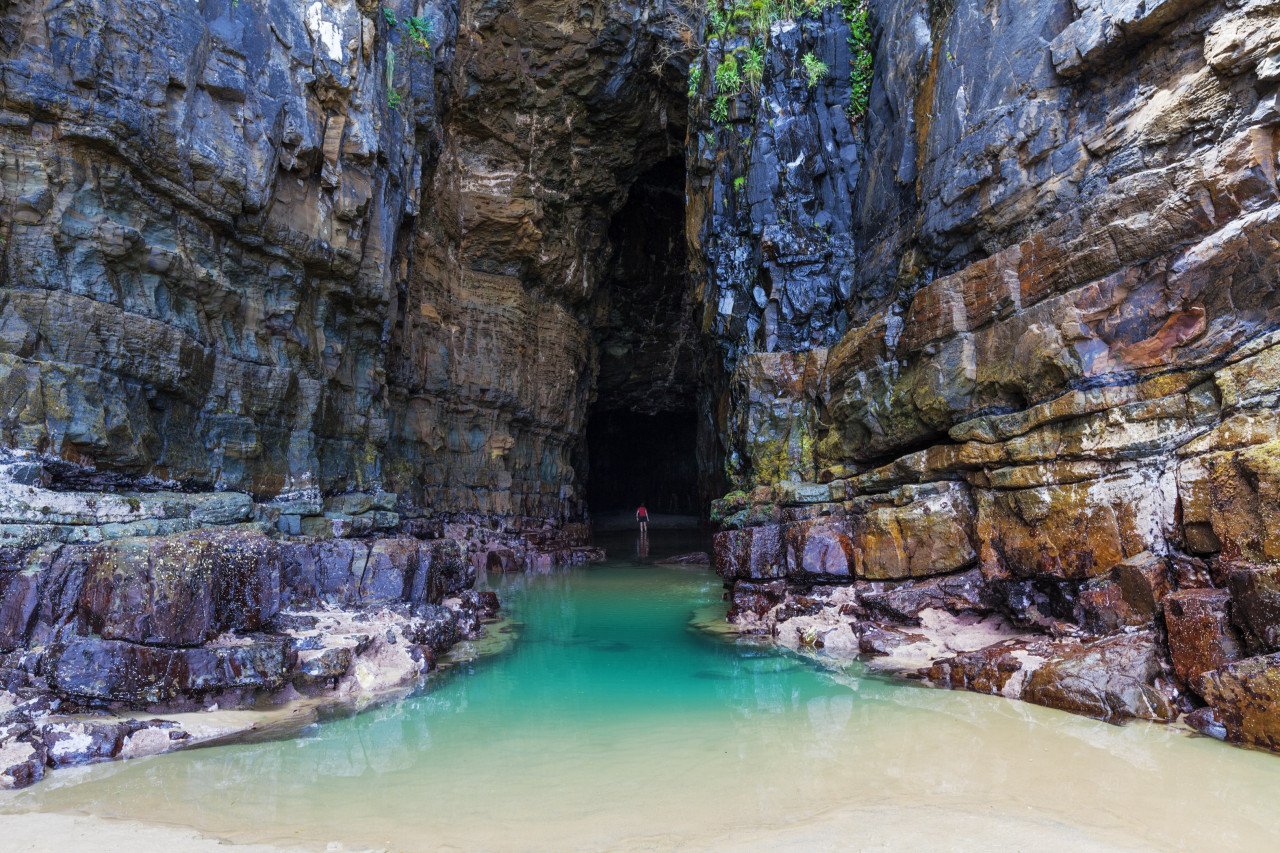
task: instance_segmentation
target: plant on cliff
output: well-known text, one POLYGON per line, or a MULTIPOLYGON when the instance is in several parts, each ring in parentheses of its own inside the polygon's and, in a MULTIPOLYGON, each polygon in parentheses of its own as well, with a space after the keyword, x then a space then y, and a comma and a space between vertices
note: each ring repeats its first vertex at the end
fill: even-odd
POLYGON ((729 101, 728 97, 724 95, 720 95, 715 99, 710 113, 710 117, 714 122, 719 123, 727 121, 729 114, 729 101))
POLYGON ((431 49, 430 38, 433 32, 432 22, 424 17, 420 16, 406 18, 406 25, 410 39, 424 52, 429 53, 431 49))
POLYGON ((737 94, 741 84, 741 76, 736 58, 732 53, 725 57, 717 68, 714 76, 716 93, 722 95, 737 94))
POLYGON ((702 73, 702 67, 700 62, 696 61, 691 64, 688 76, 688 96, 691 100, 696 97, 700 88, 702 73))
MULTIPOLYGON (((423 16, 410 16, 403 21, 410 41, 423 53, 429 54, 431 50, 430 39, 433 33, 433 26, 431 21, 423 16)), ((394 10, 388 7, 382 7, 383 16, 390 29, 395 30, 399 29, 401 23, 394 10)))
POLYGON ((753 91, 757 90, 763 79, 765 63, 765 51, 762 45, 758 43, 747 51, 742 64, 742 78, 753 91))
POLYGON ((829 75, 830 70, 828 65, 817 58, 815 54, 811 52, 807 52, 801 58, 801 62, 808 81, 809 88, 813 88, 829 75))
POLYGON ((869 13, 864 0, 846 0, 844 16, 849 28, 848 44, 850 49, 850 92, 847 112, 855 120, 861 119, 866 113, 869 105, 869 96, 873 72, 872 36, 869 20, 869 13))
POLYGON ((385 75, 387 90, 387 103, 390 109, 395 110, 400 106, 402 96, 394 89, 395 55, 394 48, 388 45, 386 59, 385 75))

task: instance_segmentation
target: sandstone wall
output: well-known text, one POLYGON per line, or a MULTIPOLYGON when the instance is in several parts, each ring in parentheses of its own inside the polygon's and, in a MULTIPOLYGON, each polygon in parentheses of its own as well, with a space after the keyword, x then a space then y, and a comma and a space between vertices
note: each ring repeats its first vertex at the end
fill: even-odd
POLYGON ((681 20, 665 4, 525 2, 511 4, 253 0, 202 3, 85 1, 65 4, 7 3, 0 11, 0 254, 0 443, 40 457, 61 486, 231 489, 283 504, 330 493, 393 491, 402 516, 493 521, 510 530, 580 519, 584 510, 575 458, 594 387, 603 282, 615 247, 608 230, 633 181, 657 163, 683 153, 684 124, 681 20), (410 16, 429 30, 415 39, 410 16))
MULTIPOLYGON (((269 495, 296 489, 342 490, 376 485, 388 429, 382 345, 402 224, 417 212, 420 176, 438 134, 437 87, 449 61, 456 16, 445 6, 425 6, 437 40, 429 51, 418 47, 377 8, 353 2, 83 2, 60 3, 8 2, 0 12, 0 143, 5 153, 0 171, 0 319, 3 326, 0 430, 5 445, 126 474, 269 495)), ((385 7, 401 19, 419 10, 395 1, 385 7)))
MULTIPOLYGON (((852 200, 854 259, 849 331, 827 350, 793 355, 782 342, 762 340, 739 363, 727 405, 740 413, 741 492, 719 505, 719 516, 756 534, 725 533, 722 573, 743 583, 743 601, 763 612, 783 599, 759 583, 920 578, 978 569, 981 586, 998 600, 984 605, 1041 630, 1086 637, 1149 627, 1159 648, 1167 628, 1186 709, 1208 699, 1232 738, 1273 747, 1255 708, 1242 710, 1230 700, 1265 682, 1270 663, 1230 669, 1198 685, 1190 661, 1227 664, 1274 568, 1268 528, 1274 498, 1280 267, 1275 48, 1280 9, 1274 2, 934 4, 875 2, 875 79, 852 200), (1174 615, 1206 627, 1178 632, 1159 604, 1167 589, 1196 599, 1174 615), (776 435, 793 435, 790 472, 772 462, 776 435), (1145 593, 1134 592, 1135 560, 1142 564, 1145 593), (1231 581, 1239 595, 1206 596, 1231 581), (784 364, 792 381, 775 379, 784 364)), ((1063 708, 1106 707, 1067 699, 1055 686, 1027 694, 1063 708)), ((1141 683, 1175 680, 1143 664, 1141 683)), ((1255 639, 1253 654, 1278 650, 1255 639)))
POLYGON ((442 154, 426 182, 426 199, 392 333, 389 363, 393 414, 387 482, 437 514, 492 515, 517 525, 582 517, 581 482, 573 458, 582 436, 598 363, 595 341, 596 307, 610 254, 609 226, 633 181, 682 144, 684 119, 672 94, 683 66, 665 64, 655 49, 665 36, 655 7, 626 3, 527 2, 502 7, 465 2, 452 89, 458 94, 445 118, 442 154))

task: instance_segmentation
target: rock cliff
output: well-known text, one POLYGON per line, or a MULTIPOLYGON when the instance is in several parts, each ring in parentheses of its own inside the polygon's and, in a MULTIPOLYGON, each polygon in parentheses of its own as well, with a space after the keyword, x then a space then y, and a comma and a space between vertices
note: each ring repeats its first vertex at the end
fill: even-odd
MULTIPOLYGON (((795 644, 823 644, 887 656, 885 665, 945 684, 1009 695, 1109 719, 1134 716, 1168 720, 1187 710, 1200 729, 1256 746, 1275 748, 1274 647, 1254 621, 1269 605, 1276 463, 1277 229, 1277 41, 1280 7, 1270 2, 1076 3, 1013 8, 995 4, 871 2, 875 79, 852 151, 840 133, 808 132, 777 156, 766 146, 796 122, 818 128, 840 100, 826 81, 788 100, 798 119, 773 106, 778 86, 806 87, 797 69, 785 85, 765 77, 754 112, 730 114, 730 139, 750 140, 752 157, 733 188, 723 158, 707 179, 705 210, 690 207, 702 234, 733 232, 756 252, 725 252, 708 241, 704 303, 718 327, 746 330, 723 348, 733 373, 723 392, 738 490, 719 503, 718 567, 733 588, 736 618, 795 644), (830 268, 845 276, 840 310, 819 326, 839 340, 812 335, 797 304, 824 306, 830 268), (828 247, 796 258, 777 249, 799 230, 832 235, 828 247), (791 270, 824 269, 814 282, 791 270)), ((839 60, 843 34, 827 12, 791 29, 773 26, 779 49, 839 60)))
MULTIPOLYGON (((681 511, 715 502, 717 567, 730 587, 734 620, 786 642, 869 654, 894 671, 1108 718, 1186 719, 1206 733, 1272 749, 1278 741, 1278 483, 1280 7, 1274 0, 1052 0, 1034 5, 901 0, 783 2, 366 0, 0 1, 0 670, 9 689, 78 707, 137 707, 333 688, 373 646, 298 636, 348 636, 351 613, 383 612, 421 653, 397 673, 419 672, 484 609, 468 588, 475 574, 589 560, 586 499, 625 502, 639 489, 681 511), (346 614, 325 629, 300 616, 319 603, 346 614)), ((30 777, 54 749, 28 710, 11 714, 12 782, 30 777)))
MULTIPOLYGON (((470 589, 478 570, 507 571, 588 560, 581 478, 575 473, 602 344, 627 331, 611 320, 607 295, 662 250, 624 257, 611 226, 639 177, 683 156, 688 25, 664 5, 250 0, 38 3, 0 3, 0 583, 0 673, 6 693, 0 784, 27 784, 59 753, 49 712, 153 710, 366 694, 415 678, 494 608, 470 589)), ((109 725, 87 760, 121 754, 137 727, 109 725)), ((651 385, 670 361, 662 338, 638 379, 651 385)), ((674 318, 684 304, 682 255, 676 257, 674 318)), ((665 213, 678 236, 682 205, 665 213)))

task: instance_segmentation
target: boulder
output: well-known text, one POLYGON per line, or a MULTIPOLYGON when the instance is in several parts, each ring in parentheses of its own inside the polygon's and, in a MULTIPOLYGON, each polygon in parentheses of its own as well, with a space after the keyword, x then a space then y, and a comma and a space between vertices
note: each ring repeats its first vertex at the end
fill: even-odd
POLYGON ((1044 641, 1030 645, 1023 639, 1009 639, 934 662, 924 675, 934 684, 992 695, 1001 695, 1020 699, 1029 674, 1044 658, 1052 647, 1044 641))
POLYGON ((419 540, 408 538, 375 540, 370 547, 368 559, 359 586, 360 603, 368 604, 387 603, 405 600, 419 566, 419 540))
POLYGON ((741 579, 755 580, 785 577, 780 525, 765 525, 715 533, 713 541, 713 552, 716 571, 727 580, 741 579))
POLYGON ((1106 576, 1126 558, 1164 550, 1163 519, 1173 519, 1173 487, 1171 478, 1158 472, 1139 470, 1091 480, 1005 491, 977 490, 977 534, 981 544, 983 570, 988 576, 1047 577, 1077 581, 1106 576))
POLYGON ((1214 711, 1214 718, 1222 727, 1229 741, 1280 753, 1280 653, 1243 659, 1202 674, 1193 682, 1193 686, 1214 711))
POLYGON ((1168 644, 1175 672, 1184 684, 1193 684, 1197 676, 1205 672, 1222 667, 1242 657, 1241 642, 1229 619, 1231 595, 1227 589, 1189 589, 1171 593, 1163 601, 1168 644))
POLYGON ((87 630, 109 639, 156 645, 197 646, 225 630, 260 630, 280 608, 281 573, 278 544, 260 534, 231 529, 213 530, 172 536, 127 538, 96 546, 84 562, 87 569, 77 611, 87 630))
POLYGON ((747 581, 738 581, 732 585, 730 593, 730 605, 727 617, 730 622, 737 622, 742 615, 749 613, 761 618, 771 609, 783 601, 786 596, 786 584, 780 581, 765 583, 755 583, 747 581))
POLYGON ((269 690, 281 686, 293 657, 285 638, 258 636, 193 648, 166 648, 93 637, 78 637, 60 648, 51 651, 48 657, 51 684, 60 694, 87 699, 135 705, 162 702, 230 689, 269 690))
POLYGON ((89 546, 98 552, 88 561, 89 569, 79 601, 78 612, 86 630, 108 639, 161 645, 198 646, 216 635, 214 587, 215 550, 207 540, 192 536, 124 538, 107 545, 89 546))
POLYGON ((926 577, 954 572, 974 563, 978 555, 973 542, 974 514, 967 487, 962 483, 946 483, 928 487, 904 487, 887 495, 856 501, 854 505, 864 511, 853 520, 852 545, 857 577, 872 580, 891 580, 926 577))
POLYGON ((1152 620, 1152 614, 1144 614, 1133 608, 1125 598, 1123 589, 1118 582, 1110 578, 1098 578, 1084 584, 1079 591, 1077 601, 1079 623, 1087 632, 1097 635, 1105 635, 1117 632, 1129 627, 1150 627, 1152 620))
POLYGON ((292 683, 299 687, 325 684, 343 676, 349 671, 356 654, 356 646, 352 644, 323 647, 319 649, 299 652, 297 664, 292 674, 292 683))
POLYGON ((1221 546, 1223 558, 1234 561, 1255 562, 1280 561, 1280 438, 1237 450, 1209 454, 1201 459, 1209 475, 1209 513, 1213 532, 1221 546))
POLYGON ((1119 562, 1112 570, 1111 577, 1120 587, 1123 598, 1138 618, 1148 622, 1160 612, 1162 599, 1170 591, 1170 575, 1168 561, 1147 550, 1119 562))
POLYGON ((848 522, 843 519, 820 518, 786 524, 783 529, 783 547, 785 572, 788 577, 812 576, 842 578, 851 578, 853 569, 854 551, 848 522))
POLYGON ((0 730, 0 788, 9 789, 23 788, 33 784, 43 778, 46 761, 46 757, 43 744, 26 736, 17 736, 0 730))
POLYGON ((364 575, 370 546, 361 541, 328 539, 296 541, 281 544, 284 597, 291 603, 305 603, 322 602, 337 604, 347 603, 356 599, 360 582, 364 575))
POLYGON ((917 624, 920 613, 927 609, 934 608, 956 613, 969 611, 978 612, 991 609, 981 573, 977 568, 955 574, 890 585, 861 592, 858 600, 867 610, 884 617, 909 624, 917 624))
POLYGON ((0 568, 0 652, 12 651, 25 643, 33 626, 39 603, 41 578, 49 569, 59 547, 46 545, 38 548, 23 557, 10 563, 10 568, 0 568))
POLYGON ((785 480, 774 485, 774 492, 777 502, 784 506, 794 506, 825 503, 831 501, 831 490, 829 484, 824 484, 785 480))
POLYGON ((1075 646, 1058 647, 1056 656, 1048 660, 1031 675, 1023 692, 1023 698, 1030 702, 1116 723, 1128 717, 1168 722, 1178 714, 1169 697, 1156 686, 1156 679, 1163 675, 1160 650, 1151 631, 1108 638, 1075 646))
POLYGON ((452 538, 421 543, 419 565, 410 587, 408 599, 415 603, 423 601, 438 603, 446 597, 455 596, 474 586, 477 574, 475 563, 467 559, 462 543, 452 538))
POLYGON ((129 732, 127 725, 121 722, 96 721, 91 719, 48 722, 40 726, 39 733, 46 750, 48 762, 52 767, 74 766, 113 758, 118 755, 124 738, 129 732))
POLYGON ((1227 580, 1232 600, 1232 618, 1242 635, 1248 651, 1254 655, 1280 650, 1280 565, 1260 566, 1239 564, 1232 566, 1227 570, 1227 580))

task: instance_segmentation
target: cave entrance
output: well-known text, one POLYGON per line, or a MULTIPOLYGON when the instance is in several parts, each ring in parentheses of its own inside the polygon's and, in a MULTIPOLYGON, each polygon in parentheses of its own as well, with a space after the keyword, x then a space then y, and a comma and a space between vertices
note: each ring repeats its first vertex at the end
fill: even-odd
POLYGON ((716 440, 704 397, 706 349, 698 328, 689 280, 684 228, 685 188, 684 156, 664 160, 637 179, 610 226, 611 259, 597 303, 594 324, 598 369, 595 399, 588 416, 585 446, 586 500, 594 519, 631 511, 643 501, 654 514, 703 515, 712 490, 716 440))
POLYGON ((591 466, 587 484, 587 501, 594 514, 631 513, 641 501, 654 514, 698 515, 701 511, 698 483, 696 414, 691 411, 674 411, 648 415, 630 411, 607 410, 594 413, 588 423, 588 452, 591 466))

